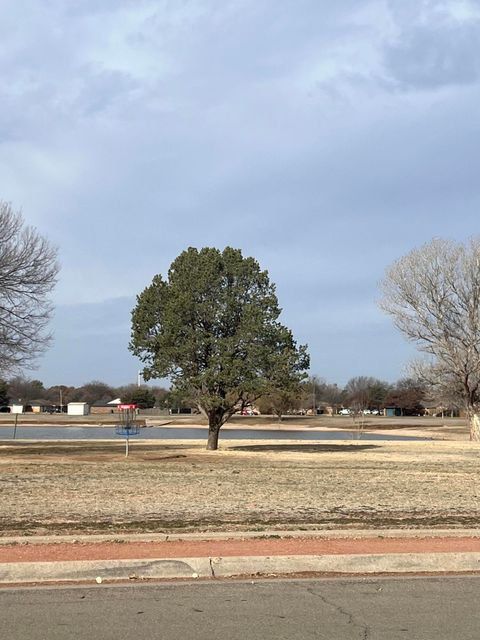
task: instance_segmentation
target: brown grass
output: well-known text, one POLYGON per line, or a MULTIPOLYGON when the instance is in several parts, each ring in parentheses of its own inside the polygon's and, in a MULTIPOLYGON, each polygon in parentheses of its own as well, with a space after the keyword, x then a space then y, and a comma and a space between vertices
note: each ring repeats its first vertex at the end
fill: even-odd
POLYGON ((203 443, 170 442, 133 443, 128 460, 121 443, 51 443, 0 445, 0 535, 121 531, 184 531, 197 530, 371 527, 472 527, 479 523, 480 447, 466 442, 303 442, 231 441, 218 452, 205 452, 203 443))

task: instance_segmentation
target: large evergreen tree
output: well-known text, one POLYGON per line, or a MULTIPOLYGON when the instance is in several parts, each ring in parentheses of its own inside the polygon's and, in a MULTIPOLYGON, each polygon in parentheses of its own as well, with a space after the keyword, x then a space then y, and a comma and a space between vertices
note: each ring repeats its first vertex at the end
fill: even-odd
POLYGON ((137 298, 137 304, 132 313, 132 333, 130 349, 145 365, 143 372, 144 379, 170 377, 174 387, 194 400, 198 407, 209 419, 208 449, 217 449, 219 430, 237 408, 275 389, 289 388, 302 379, 309 362, 306 346, 297 346, 290 330, 278 321, 280 312, 274 286, 269 280, 268 273, 261 270, 256 260, 250 257, 244 258, 239 250, 228 247, 222 252, 214 248, 195 249, 191 247, 178 256, 170 268, 167 279, 157 274, 152 282, 137 298))
POLYGON ((147 387, 143 386, 141 387, 133 388, 126 392, 121 396, 122 402, 127 403, 132 403, 137 405, 139 409, 149 409, 154 407, 156 399, 151 389, 147 387))

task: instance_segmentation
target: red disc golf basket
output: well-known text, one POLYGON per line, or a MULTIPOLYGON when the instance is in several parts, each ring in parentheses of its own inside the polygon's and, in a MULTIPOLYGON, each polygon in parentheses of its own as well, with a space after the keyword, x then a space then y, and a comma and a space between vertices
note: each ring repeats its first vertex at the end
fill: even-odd
POLYGON ((137 404, 121 404, 117 406, 119 414, 120 422, 115 427, 115 433, 125 437, 126 447, 125 455, 128 456, 129 450, 129 439, 131 436, 135 436, 139 434, 139 427, 136 421, 136 414, 137 404))

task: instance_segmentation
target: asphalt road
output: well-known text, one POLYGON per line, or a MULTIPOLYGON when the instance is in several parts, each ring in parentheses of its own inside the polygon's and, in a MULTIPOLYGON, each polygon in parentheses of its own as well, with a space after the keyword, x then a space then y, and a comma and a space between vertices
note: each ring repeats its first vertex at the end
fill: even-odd
POLYGON ((0 637, 12 640, 59 640, 74 639, 131 640, 176 639, 183 640, 314 639, 337 640, 477 640, 480 636, 480 609, 478 605, 480 577, 433 577, 429 578, 336 579, 318 580, 193 583, 62 588, 0 589, 0 637))

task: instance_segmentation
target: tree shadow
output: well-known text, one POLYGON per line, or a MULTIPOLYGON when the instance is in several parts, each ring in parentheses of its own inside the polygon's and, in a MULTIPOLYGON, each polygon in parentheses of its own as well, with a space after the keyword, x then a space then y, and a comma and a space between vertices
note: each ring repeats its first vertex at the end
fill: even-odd
POLYGON ((352 452, 380 448, 381 445, 367 444, 291 444, 275 444, 250 445, 238 445, 234 447, 229 447, 230 450, 243 451, 266 452, 289 452, 312 453, 337 452, 352 452))
MULTIPOLYGON (((0 454, 22 456, 62 455, 67 456, 101 454, 110 454, 125 450, 125 439, 119 439, 116 441, 111 441, 103 443, 97 443, 86 440, 81 442, 75 441, 56 442, 48 441, 40 441, 35 443, 15 440, 0 442, 0 454)), ((151 454, 153 460, 153 455, 161 453, 166 453, 195 448, 200 448, 198 444, 190 445, 189 443, 181 444, 166 444, 162 442, 157 445, 149 445, 133 439, 129 439, 132 453, 151 454)), ((182 454, 177 454, 173 457, 186 457, 182 454)))

